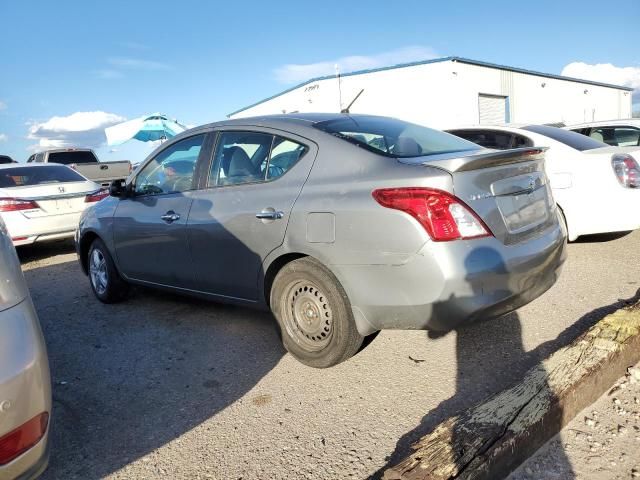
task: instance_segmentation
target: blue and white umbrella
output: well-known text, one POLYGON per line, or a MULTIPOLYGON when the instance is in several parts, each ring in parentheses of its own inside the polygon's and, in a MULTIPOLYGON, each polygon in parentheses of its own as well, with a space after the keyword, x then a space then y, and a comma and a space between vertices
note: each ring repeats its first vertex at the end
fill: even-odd
POLYGON ((112 146, 119 145, 133 139, 145 142, 163 140, 170 138, 186 130, 188 128, 163 114, 156 113, 154 114, 145 116, 134 119, 106 128, 105 131, 108 145, 112 146))

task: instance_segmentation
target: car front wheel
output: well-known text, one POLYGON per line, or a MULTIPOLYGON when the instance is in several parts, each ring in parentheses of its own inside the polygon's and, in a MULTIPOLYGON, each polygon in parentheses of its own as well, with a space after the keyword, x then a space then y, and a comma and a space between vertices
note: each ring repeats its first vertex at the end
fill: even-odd
POLYGON ((271 291, 270 300, 271 309, 278 322, 285 348, 302 363, 315 368, 326 368, 345 361, 356 353, 363 342, 363 338, 357 330, 348 298, 341 285, 331 272, 314 259, 307 257, 290 262, 281 269, 275 277, 271 291))
POLYGON ((88 268, 90 284, 95 295, 102 303, 115 303, 125 299, 129 290, 129 286, 119 275, 109 251, 100 238, 93 241, 88 253, 88 268))

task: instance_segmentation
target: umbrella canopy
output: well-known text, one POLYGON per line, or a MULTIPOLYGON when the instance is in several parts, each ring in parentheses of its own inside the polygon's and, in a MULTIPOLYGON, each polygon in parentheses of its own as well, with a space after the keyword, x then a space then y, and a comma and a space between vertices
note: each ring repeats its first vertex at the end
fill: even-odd
POLYGON ((161 140, 170 138, 188 129, 183 125, 163 114, 156 113, 154 114, 145 116, 134 119, 106 128, 105 133, 107 138, 107 142, 109 146, 119 145, 133 139, 145 142, 161 140))

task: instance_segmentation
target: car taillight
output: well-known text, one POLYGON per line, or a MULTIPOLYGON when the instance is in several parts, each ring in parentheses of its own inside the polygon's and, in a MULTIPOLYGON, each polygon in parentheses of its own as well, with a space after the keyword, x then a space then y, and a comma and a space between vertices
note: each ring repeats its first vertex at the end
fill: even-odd
POLYGON ((621 185, 628 188, 640 188, 640 168, 634 158, 628 154, 616 154, 612 156, 612 167, 621 185))
POLYGON ((477 216, 472 210, 456 197, 446 192, 438 190, 418 187, 411 187, 407 188, 376 189, 372 194, 375 200, 384 207, 400 210, 410 215, 420 223, 434 241, 448 241, 460 239, 467 239, 491 236, 489 229, 477 216))
POLYGON ((85 198, 85 203, 90 203, 97 202, 109 196, 109 191, 105 189, 103 189, 88 195, 85 198))
POLYGON ((24 200, 12 198, 0 198, 0 212, 10 212, 15 211, 35 209, 40 208, 36 202, 29 200, 24 200))
POLYGON ((19 427, 0 438, 0 465, 4 465, 10 462, 37 444, 42 438, 46 432, 48 424, 49 414, 45 412, 33 418, 19 427))

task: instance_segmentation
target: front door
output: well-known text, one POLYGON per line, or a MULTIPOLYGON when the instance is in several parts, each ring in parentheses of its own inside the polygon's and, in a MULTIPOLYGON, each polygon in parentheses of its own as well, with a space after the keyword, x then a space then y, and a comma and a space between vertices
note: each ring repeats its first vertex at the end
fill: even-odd
POLYGON ((194 174, 199 159, 206 134, 200 134, 182 140, 168 146, 142 168, 133 181, 133 195, 119 201, 113 220, 115 250, 122 273, 130 279, 179 288, 194 289, 196 281, 187 239, 187 222, 196 181, 194 174))
POLYGON ((303 139, 282 137, 268 132, 226 131, 220 133, 212 164, 207 188, 194 193, 189 220, 189 238, 199 279, 199 290, 216 295, 254 301, 258 299, 258 280, 262 274, 262 264, 267 255, 282 244, 291 211, 313 164, 316 152, 315 145, 303 139))

